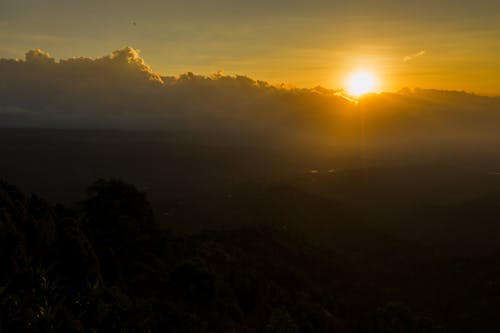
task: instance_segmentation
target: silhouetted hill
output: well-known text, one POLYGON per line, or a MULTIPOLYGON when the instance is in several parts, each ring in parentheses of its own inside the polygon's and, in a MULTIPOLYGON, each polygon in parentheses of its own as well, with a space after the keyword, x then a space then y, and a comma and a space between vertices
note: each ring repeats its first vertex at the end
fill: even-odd
MULTIPOLYGON (((443 206, 429 215, 429 226, 440 221, 445 228, 434 225, 434 236, 423 239, 425 244, 407 240, 368 225, 362 216, 348 212, 354 209, 289 186, 253 187, 237 192, 224 207, 233 210, 225 215, 219 206, 207 218, 219 212, 221 220, 231 219, 235 222, 214 229, 185 234, 159 228, 153 221, 151 208, 143 192, 119 180, 99 180, 89 187, 86 200, 73 209, 56 206, 34 195, 27 195, 5 182, 0 183, 0 235, 1 239, 0 310, 2 331, 102 331, 247 332, 444 332, 428 316, 445 325, 450 331, 493 330, 496 326, 495 304, 498 300, 498 248, 490 248, 482 252, 479 246, 472 252, 462 251, 470 247, 461 231, 477 229, 479 233, 467 239, 484 240, 487 232, 494 240, 493 220, 483 225, 484 220, 497 215, 497 194, 475 199, 461 205, 443 206)), ((203 219, 203 215, 192 215, 192 219, 203 219)))
POLYGON ((132 186, 116 180, 100 180, 89 188, 89 195, 81 210, 68 210, 61 206, 55 207, 33 195, 26 195, 11 185, 1 183, 0 192, 2 252, 1 298, 0 307, 2 331, 70 332, 102 331, 243 332, 318 332, 387 331, 397 329, 402 332, 442 332, 430 320, 416 315, 402 305, 394 303, 378 304, 387 297, 379 297, 369 285, 357 285, 355 263, 343 254, 312 245, 298 233, 275 226, 255 226, 183 235, 157 229, 150 221, 151 213, 144 195, 132 186))

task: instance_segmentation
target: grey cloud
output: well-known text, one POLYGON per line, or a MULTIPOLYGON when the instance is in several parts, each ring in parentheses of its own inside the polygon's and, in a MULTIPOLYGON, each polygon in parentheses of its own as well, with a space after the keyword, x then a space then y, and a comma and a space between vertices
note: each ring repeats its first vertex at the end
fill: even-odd
POLYGON ((25 56, 25 62, 30 63, 45 63, 50 64, 55 63, 55 59, 51 57, 48 53, 43 51, 39 49, 35 49, 27 52, 25 56))
POLYGON ((323 88, 301 89, 273 85, 241 75, 230 76, 219 73, 203 76, 188 72, 177 76, 161 76, 148 66, 137 49, 126 47, 99 58, 79 57, 57 60, 47 53, 38 49, 27 52, 24 60, 0 58, 0 127, 106 128, 133 129, 227 131, 252 133, 258 136, 296 138, 319 138, 333 142, 359 142, 359 110, 366 116, 367 132, 371 137, 371 142, 401 140, 405 138, 433 138, 451 135, 455 137, 497 132, 494 124, 500 123, 500 99, 459 92, 443 92, 431 90, 405 90, 398 93, 375 94, 364 97, 359 105, 342 96, 342 92, 323 88))
POLYGON ((279 87, 243 76, 229 76, 218 73, 208 76, 186 73, 175 77, 161 76, 148 66, 137 50, 127 47, 100 58, 76 57, 57 61, 47 53, 38 49, 27 52, 24 60, 0 59, 0 120, 4 126, 21 126, 35 123, 45 127, 88 127, 180 129, 224 129, 239 127, 250 130, 272 128, 293 133, 317 123, 317 118, 331 119, 335 109, 350 108, 350 103, 326 89, 292 89, 279 87), (17 114, 9 110, 24 110, 17 114))

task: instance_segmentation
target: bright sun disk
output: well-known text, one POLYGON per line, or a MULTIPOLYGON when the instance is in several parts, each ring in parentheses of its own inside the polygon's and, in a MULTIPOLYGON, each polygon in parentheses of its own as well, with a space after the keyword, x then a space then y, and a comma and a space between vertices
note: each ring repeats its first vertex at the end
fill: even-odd
POLYGON ((347 90, 349 94, 355 97, 358 97, 364 94, 370 93, 375 91, 377 84, 376 78, 372 73, 364 71, 360 71, 351 74, 348 79, 347 86, 347 90))

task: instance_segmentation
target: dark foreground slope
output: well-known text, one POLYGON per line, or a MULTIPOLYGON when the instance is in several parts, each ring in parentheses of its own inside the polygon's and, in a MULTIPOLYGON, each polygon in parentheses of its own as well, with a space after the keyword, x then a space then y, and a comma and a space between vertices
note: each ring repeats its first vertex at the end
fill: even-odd
POLYGON ((10 183, 67 207, 63 208, 3 185, 2 212, 3 279, 0 285, 4 291, 2 325, 5 331, 23 331, 19 325, 56 325, 62 330, 75 330, 71 323, 81 323, 87 331, 114 331, 127 326, 127 331, 162 330, 193 331, 262 331, 272 321, 289 321, 302 332, 332 331, 331 325, 339 332, 374 332, 384 319, 403 326, 395 332, 413 332, 417 317, 429 317, 452 332, 498 331, 496 305, 500 300, 500 195, 499 159, 494 142, 452 148, 433 144, 424 148, 391 150, 367 145, 364 151, 333 146, 303 146, 273 141, 265 145, 235 140, 233 135, 193 133, 3 129, 0 133, 0 174, 10 183), (151 206, 135 188, 118 183, 97 183, 88 196, 106 199, 81 203, 85 187, 99 177, 119 177, 132 182, 151 199, 151 206), (50 306, 54 319, 42 319, 45 305, 50 306), (52 287, 39 284, 46 279, 52 287))
MULTIPOLYGON (((0 185, 0 229, 1 245, 0 306, 1 330, 7 332, 167 331, 172 332, 445 332, 495 331, 496 325, 496 305, 500 297, 498 285, 498 257, 455 257, 442 255, 431 249, 405 242, 376 230, 350 224, 330 229, 329 242, 311 244, 314 234, 301 224, 284 226, 270 218, 267 224, 199 232, 189 235, 158 228, 154 222, 152 210, 144 194, 131 185, 115 180, 100 180, 88 189, 87 198, 72 210, 53 205, 34 195, 27 195, 5 182, 0 185)), ((282 196, 288 190, 280 188, 267 194, 266 202, 273 202, 272 195, 282 196)), ((280 216, 279 207, 274 204, 265 208, 270 216, 280 216)), ((291 196, 307 204, 307 197, 295 192, 291 196)), ((478 203, 460 209, 468 212, 478 203)))
POLYGON ((5 183, 0 184, 1 251, 0 328, 6 332, 66 332, 119 331, 224 332, 443 332, 430 319, 412 312, 404 305, 390 302, 379 304, 381 298, 367 285, 357 285, 359 281, 351 280, 354 263, 338 253, 311 246, 295 233, 270 226, 197 233, 189 236, 158 230, 153 222, 151 209, 143 194, 130 185, 117 181, 99 181, 89 188, 88 197, 81 205, 81 210, 69 211, 60 206, 55 207, 37 196, 24 194, 14 187, 5 183))

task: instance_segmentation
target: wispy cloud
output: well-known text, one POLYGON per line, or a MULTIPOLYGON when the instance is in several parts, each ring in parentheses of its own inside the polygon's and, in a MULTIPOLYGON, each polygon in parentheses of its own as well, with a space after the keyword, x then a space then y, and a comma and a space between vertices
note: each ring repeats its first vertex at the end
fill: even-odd
POLYGON ((35 34, 16 34, 15 37, 19 39, 30 41, 48 43, 60 43, 68 41, 68 38, 60 36, 53 35, 35 34))
POLYGON ((428 52, 424 51, 426 50, 422 50, 414 54, 406 56, 403 59, 404 62, 407 62, 419 57, 423 56, 424 55, 428 52))

